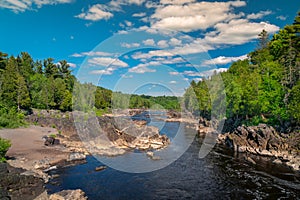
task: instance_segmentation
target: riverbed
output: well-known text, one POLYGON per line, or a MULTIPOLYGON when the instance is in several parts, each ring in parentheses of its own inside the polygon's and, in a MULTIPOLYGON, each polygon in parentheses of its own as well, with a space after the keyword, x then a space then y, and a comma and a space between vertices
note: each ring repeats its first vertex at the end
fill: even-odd
MULTIPOLYGON (((98 157, 88 156, 86 164, 57 169, 50 172, 55 177, 45 186, 51 194, 52 193, 67 189, 82 189, 91 200, 102 199, 276 199, 280 198, 297 199, 300 195, 300 178, 299 173, 292 170, 283 165, 274 164, 269 158, 259 157, 251 155, 241 154, 236 154, 225 147, 216 145, 205 158, 201 159, 198 157, 203 138, 196 136, 194 130, 184 123, 176 122, 166 122, 164 114, 154 114, 150 115, 147 113, 146 118, 148 124, 159 128, 161 133, 167 135, 171 140, 171 145, 164 150, 153 153, 161 156, 161 160, 151 160, 146 154, 146 152, 130 152, 118 157, 98 157), (169 154, 179 151, 183 151, 174 162, 165 167, 145 173, 127 173, 131 170, 124 165, 130 166, 127 161, 133 159, 138 156, 148 162, 135 162, 136 168, 140 169, 147 165, 149 170, 153 166, 160 165, 156 163, 169 164, 163 160, 173 157, 169 154), (117 167, 113 164, 101 171, 96 171, 94 168, 112 163, 118 163, 117 167), (122 169, 122 162, 125 171, 116 170, 116 168, 122 169), (249 157, 257 163, 249 162, 249 157)), ((139 117, 145 121, 145 115, 139 117)))

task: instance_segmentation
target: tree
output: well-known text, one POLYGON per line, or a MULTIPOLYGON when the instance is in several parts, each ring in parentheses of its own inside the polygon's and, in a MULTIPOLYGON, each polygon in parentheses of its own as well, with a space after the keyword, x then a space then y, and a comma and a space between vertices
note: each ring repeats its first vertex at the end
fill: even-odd
POLYGON ((261 30, 263 31, 257 36, 259 36, 258 41, 259 39, 259 48, 262 49, 267 47, 269 40, 269 35, 265 29, 261 30))
POLYGON ((8 60, 6 67, 3 73, 1 78, 2 80, 2 82, 0 94, 1 101, 6 105, 10 107, 18 106, 17 105, 17 95, 18 83, 17 64, 16 60, 12 55, 8 60))
POLYGON ((45 60, 44 59, 44 63, 43 61, 45 76, 48 78, 52 77, 50 76, 54 76, 58 75, 58 70, 57 66, 53 63, 54 59, 53 58, 49 58, 45 60))

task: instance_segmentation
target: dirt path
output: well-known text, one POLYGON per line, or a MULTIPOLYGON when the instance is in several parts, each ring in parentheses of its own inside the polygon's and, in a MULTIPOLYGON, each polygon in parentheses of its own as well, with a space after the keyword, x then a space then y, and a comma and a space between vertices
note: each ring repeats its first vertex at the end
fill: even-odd
POLYGON ((46 135, 54 134, 58 133, 56 129, 47 127, 31 126, 27 128, 9 129, 4 129, 0 130, 0 137, 11 140, 12 145, 6 154, 9 158, 8 163, 15 167, 24 169, 29 170, 37 169, 43 166, 52 165, 62 160, 67 159, 69 154, 67 150, 61 145, 54 146, 50 147, 45 146, 42 137, 46 135))

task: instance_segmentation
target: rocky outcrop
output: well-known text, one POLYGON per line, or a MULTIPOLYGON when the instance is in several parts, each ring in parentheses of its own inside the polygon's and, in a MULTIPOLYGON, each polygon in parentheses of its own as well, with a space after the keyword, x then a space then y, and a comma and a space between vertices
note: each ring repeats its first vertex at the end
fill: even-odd
POLYGON ((32 175, 26 175, 21 173, 25 171, 24 170, 11 167, 9 164, 5 163, 0 163, 0 199, 16 199, 29 200, 33 199, 39 195, 44 191, 44 187, 43 186, 44 182, 43 180, 32 175))
MULTIPOLYGON (((36 123, 42 126, 48 126, 55 127, 62 133, 58 136, 61 144, 63 144, 70 152, 74 152, 88 154, 89 152, 98 154, 111 156, 123 154, 127 150, 136 149, 141 150, 160 149, 165 147, 171 142, 165 135, 160 135, 158 129, 147 125, 147 120, 139 120, 135 119, 134 121, 121 115, 120 117, 112 117, 108 116, 89 118, 88 119, 84 113, 61 113, 58 111, 34 111, 27 119, 31 122, 36 123), (77 134, 77 131, 80 132, 80 138, 77 134), (84 139, 83 143, 79 138, 84 139)), ((138 115, 145 111, 140 109, 126 110, 126 112, 131 116, 138 115)), ((50 145, 54 142, 48 136, 45 144, 50 145)))
POLYGON ((76 135, 76 129, 74 125, 72 113, 70 112, 63 113, 59 111, 55 110, 33 110, 32 114, 26 117, 27 121, 31 122, 29 123, 37 124, 41 126, 56 128, 59 132, 63 133, 63 135, 68 136, 74 136, 75 133, 76 135))
POLYGON ((89 199, 85 196, 85 194, 82 190, 78 189, 74 190, 65 190, 49 195, 48 195, 46 191, 44 192, 34 199, 35 200, 85 200, 89 199))
MULTIPOLYGON (((295 138, 285 138, 280 135, 274 128, 265 124, 260 124, 257 126, 241 126, 237 127, 234 131, 230 133, 220 134, 218 138, 219 142, 224 144, 231 148, 237 152, 246 152, 263 156, 270 156, 280 160, 284 163, 296 170, 299 170, 300 162, 299 150, 298 147, 293 145, 295 138)), ((300 138, 297 138, 299 145, 300 138)))
POLYGON ((99 121, 101 127, 107 134, 108 139, 116 146, 123 149, 136 149, 140 150, 159 149, 165 148, 170 142, 169 138, 167 136, 159 134, 159 130, 155 127, 151 126, 146 126, 143 120, 140 124, 136 121, 132 123, 130 120, 122 118, 117 119, 113 118, 106 117, 104 118, 100 118, 99 121))
POLYGON ((87 200, 87 197, 86 197, 84 192, 82 190, 78 189, 76 190, 64 190, 60 192, 50 195, 49 200, 87 200))

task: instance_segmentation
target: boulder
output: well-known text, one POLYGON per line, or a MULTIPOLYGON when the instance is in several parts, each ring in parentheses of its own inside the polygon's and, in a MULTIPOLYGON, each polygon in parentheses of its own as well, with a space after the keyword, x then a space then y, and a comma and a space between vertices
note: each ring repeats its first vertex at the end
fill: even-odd
POLYGON ((86 197, 84 192, 82 190, 78 189, 76 190, 64 190, 60 192, 50 195, 49 200, 87 200, 87 197, 86 197))
POLYGON ((86 159, 86 155, 83 153, 78 152, 74 152, 70 154, 68 160, 66 160, 72 162, 73 161, 82 160, 86 159))

